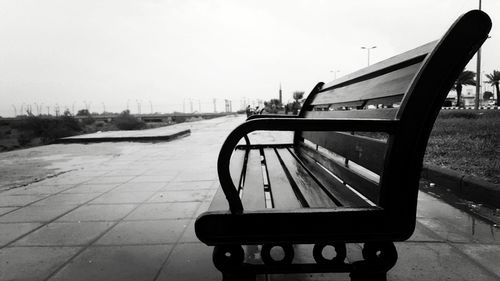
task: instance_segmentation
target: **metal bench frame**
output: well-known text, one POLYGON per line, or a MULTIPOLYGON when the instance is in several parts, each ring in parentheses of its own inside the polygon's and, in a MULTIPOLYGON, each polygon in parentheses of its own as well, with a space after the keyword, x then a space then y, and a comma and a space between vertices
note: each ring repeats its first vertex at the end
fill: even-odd
POLYGON ((415 227, 418 187, 423 157, 434 122, 445 99, 456 78, 485 40, 491 27, 491 19, 483 12, 475 10, 461 15, 441 39, 336 80, 328 84, 318 83, 307 98, 298 117, 254 115, 231 132, 222 146, 217 163, 219 180, 230 210, 217 210, 213 208, 198 217, 195 226, 196 233, 200 240, 208 245, 216 246, 214 252, 214 262, 217 268, 223 272, 224 279, 253 280, 258 273, 333 272, 350 272, 352 280, 385 280, 386 272, 396 263, 397 255, 393 242, 407 240, 412 234, 415 227), (295 210, 245 210, 230 173, 231 156, 242 138, 247 141, 247 149, 252 148, 247 137, 249 133, 260 130, 269 131, 295 131, 293 148, 300 144, 304 132, 312 131, 317 132, 338 131, 383 132, 389 135, 385 160, 381 175, 377 206, 334 208, 303 208, 295 210), (348 84, 355 84, 413 64, 418 61, 422 63, 407 89, 394 117, 389 119, 360 117, 356 111, 344 111, 339 118, 305 118, 306 114, 312 110, 314 101, 320 93, 348 84), (314 244, 315 264, 293 264, 293 244, 314 244), (261 256, 265 264, 254 264, 244 263, 244 251, 240 245, 262 245, 261 256), (363 260, 345 264, 345 243, 364 243, 363 260), (285 253, 285 258, 278 262, 269 257, 272 246, 280 246, 285 253), (327 244, 334 246, 337 254, 333 260, 326 260, 320 252, 327 244))

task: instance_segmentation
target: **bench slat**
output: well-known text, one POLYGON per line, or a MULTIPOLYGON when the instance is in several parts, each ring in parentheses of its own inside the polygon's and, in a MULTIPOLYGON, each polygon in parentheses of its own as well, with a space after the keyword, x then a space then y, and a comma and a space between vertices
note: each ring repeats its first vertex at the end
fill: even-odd
POLYGON ((386 149, 386 143, 382 141, 377 140, 366 137, 337 132, 309 132, 309 131, 302 134, 303 138, 346 158, 378 174, 382 173, 386 149))
POLYGON ((370 200, 375 203, 378 203, 379 189, 378 184, 367 179, 363 177, 342 165, 331 159, 325 155, 307 146, 302 143, 298 145, 295 151, 299 158, 305 157, 301 154, 306 154, 315 159, 319 163, 331 171, 342 180, 349 185, 361 193, 370 200))
POLYGON ((310 207, 335 207, 337 206, 328 196, 322 189, 313 179, 306 170, 286 148, 277 149, 278 154, 285 164, 287 169, 293 180, 304 197, 310 207))
POLYGON ((386 69, 391 68, 400 64, 410 61, 423 61, 426 55, 432 51, 438 42, 437 40, 423 45, 416 48, 403 53, 392 57, 378 63, 370 65, 369 67, 360 70, 332 81, 324 85, 322 89, 327 89, 346 82, 352 80, 356 80, 368 75, 378 75, 376 74, 382 72, 386 69))
POLYGON ((305 114, 305 118, 357 118, 380 119, 391 119, 389 120, 395 119, 397 112, 398 108, 385 108, 383 109, 379 109, 357 110, 344 110, 322 111, 310 111, 305 114))
POLYGON ((340 103, 362 100, 378 99, 384 97, 401 95, 406 92, 416 72, 419 70, 421 63, 417 63, 374 78, 345 86, 325 91, 318 93, 311 105, 316 105, 340 103))
POLYGON ((239 189, 240 181, 240 179, 243 174, 243 170, 245 158, 246 151, 244 150, 235 150, 232 155, 231 158, 231 162, 230 169, 231 177, 236 188, 239 189))
POLYGON ((264 151, 265 159, 268 171, 269 177, 270 187, 272 195, 274 208, 277 209, 294 209, 302 207, 291 187, 291 185, 285 172, 278 158, 274 149, 270 148, 266 148, 264 151))
POLYGON ((242 201, 243 205, 246 210, 252 210, 265 209, 265 203, 264 184, 262 172, 261 158, 260 151, 256 149, 249 150, 248 156, 245 175, 243 186, 243 190, 242 201))
POLYGON ((316 161, 307 154, 303 154, 301 160, 306 164, 309 169, 327 190, 341 203, 343 207, 367 207, 371 206, 368 202, 363 199, 354 192, 352 191, 341 182, 326 171, 322 167, 318 165, 316 161))

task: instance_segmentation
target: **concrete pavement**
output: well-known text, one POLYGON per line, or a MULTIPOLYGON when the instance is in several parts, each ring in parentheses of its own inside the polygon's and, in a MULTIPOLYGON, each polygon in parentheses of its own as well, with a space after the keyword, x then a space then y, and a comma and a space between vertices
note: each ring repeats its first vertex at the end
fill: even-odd
MULTIPOLYGON (((163 143, 115 143, 80 145, 72 144, 70 148, 84 147, 91 150, 94 146, 101 151, 108 149, 115 152, 100 162, 98 154, 85 164, 58 174, 24 186, 0 192, 0 280, 221 280, 221 275, 212 265, 211 248, 199 242, 194 234, 193 223, 198 214, 207 209, 217 188, 216 159, 222 142, 229 131, 243 121, 243 117, 227 117, 182 124, 192 131, 189 137, 163 143)), ((397 264, 389 273, 388 280, 500 280, 500 229, 480 220, 425 193, 420 193, 416 232, 409 241, 397 244, 399 259, 397 264)), ((268 280, 347 280, 347 275, 323 274, 268 276, 268 280)), ((56 155, 67 145, 59 145, 29 149, 25 157, 45 149, 56 155)), ((309 246, 304 245, 296 255, 297 262, 311 260, 309 246)), ((71 164, 71 158, 63 158, 58 166, 64 167, 64 160, 71 164)), ((359 245, 350 245, 350 251, 359 252, 359 245)), ((12 154, 0 154, 1 161, 12 154)))

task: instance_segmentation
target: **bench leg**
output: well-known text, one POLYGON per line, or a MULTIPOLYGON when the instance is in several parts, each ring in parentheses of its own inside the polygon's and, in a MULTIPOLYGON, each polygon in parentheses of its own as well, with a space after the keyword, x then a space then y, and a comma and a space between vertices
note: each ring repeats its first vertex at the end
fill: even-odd
POLYGON ((369 242, 364 244, 362 251, 363 257, 366 260, 355 262, 354 264, 356 268, 350 275, 352 281, 367 281, 371 280, 378 281, 387 281, 387 273, 396 263, 398 257, 396 249, 392 242, 369 242))

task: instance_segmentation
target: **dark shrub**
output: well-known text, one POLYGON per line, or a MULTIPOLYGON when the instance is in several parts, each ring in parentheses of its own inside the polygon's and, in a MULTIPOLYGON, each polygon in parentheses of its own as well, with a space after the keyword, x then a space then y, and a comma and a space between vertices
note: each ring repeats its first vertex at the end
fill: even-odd
POLYGON ((45 118, 34 116, 30 116, 14 126, 21 132, 20 136, 18 140, 21 145, 29 143, 31 139, 40 138, 43 144, 49 143, 59 138, 66 137, 78 134, 82 129, 78 121, 74 117, 69 114, 66 114, 62 116, 53 118, 45 118))
POLYGON ((95 119, 91 116, 90 115, 86 117, 82 119, 81 119, 83 124, 86 125, 93 125, 91 124, 95 123, 95 119))
POLYGON ((125 110, 117 117, 113 120, 113 123, 118 129, 123 130, 136 130, 144 128, 146 125, 144 122, 138 119, 130 114, 129 110, 125 110))

